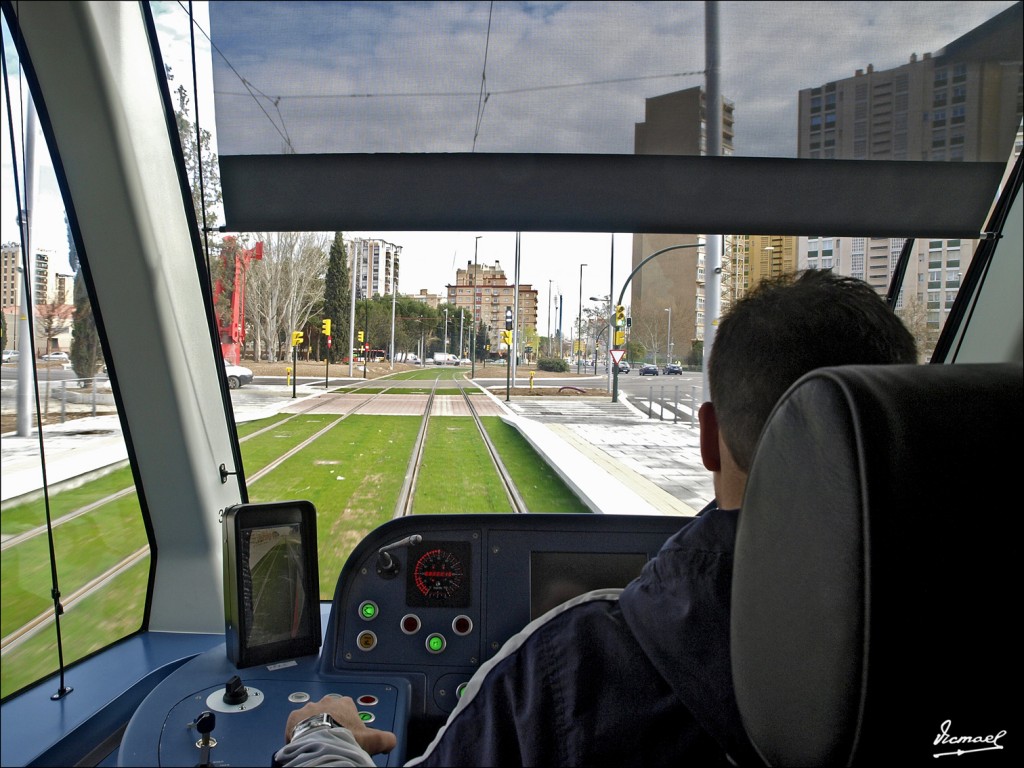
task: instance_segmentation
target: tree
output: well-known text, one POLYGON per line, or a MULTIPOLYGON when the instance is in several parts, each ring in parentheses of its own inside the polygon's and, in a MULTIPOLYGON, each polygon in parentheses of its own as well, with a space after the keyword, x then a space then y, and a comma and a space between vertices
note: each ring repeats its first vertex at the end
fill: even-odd
POLYGON ((332 323, 331 334, 335 340, 340 340, 340 344, 333 342, 328 354, 329 362, 335 363, 347 356, 346 348, 348 344, 351 295, 350 274, 347 261, 347 255, 342 233, 336 232, 329 252, 327 270, 324 285, 324 293, 322 317, 331 319, 332 323))
POLYGON ((912 295, 909 299, 905 300, 902 307, 895 312, 914 338, 916 343, 919 356, 924 360, 929 360, 934 350, 938 336, 938 330, 929 326, 928 319, 928 312, 926 304, 917 295, 912 295))
MULTIPOLYGON (((327 236, 323 233, 274 232, 259 234, 256 239, 264 243, 263 259, 246 274, 246 314, 253 324, 256 359, 260 359, 261 349, 265 346, 268 361, 275 362, 283 345, 290 345, 290 336, 293 331, 305 331, 314 309, 322 305, 329 250, 327 236)), ((304 347, 308 356, 308 333, 304 347)))
POLYGON ((66 228, 69 251, 69 263, 76 274, 74 284, 74 311, 72 323, 72 337, 70 349, 70 361, 77 376, 81 379, 90 379, 95 377, 98 365, 102 360, 102 352, 99 335, 85 282, 84 273, 66 215, 65 217, 66 228))
POLYGON ((44 354, 49 352, 56 346, 51 343, 58 336, 66 332, 70 326, 71 308, 67 305, 60 303, 55 299, 47 303, 36 306, 37 327, 37 335, 45 339, 44 354))

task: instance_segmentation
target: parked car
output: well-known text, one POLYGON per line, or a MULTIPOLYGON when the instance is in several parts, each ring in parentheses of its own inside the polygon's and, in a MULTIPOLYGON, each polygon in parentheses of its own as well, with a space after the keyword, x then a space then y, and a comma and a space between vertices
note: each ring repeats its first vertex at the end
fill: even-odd
POLYGON ((49 362, 69 362, 69 355, 65 352, 59 351, 42 355, 41 360, 49 362))
POLYGON ((641 366, 639 373, 640 376, 648 375, 652 375, 656 376, 660 374, 657 366, 650 363, 646 363, 641 366))
POLYGON ((2 355, 2 363, 14 362, 18 360, 20 356, 18 350, 3 350, 2 355))
POLYGON ((665 366, 664 371, 665 375, 681 375, 682 371, 682 366, 678 364, 674 363, 670 363, 665 366))
POLYGON ((631 369, 629 363, 625 360, 621 360, 618 365, 618 369, 620 373, 624 373, 628 374, 631 369))
POLYGON ((460 363, 462 365, 472 365, 472 360, 467 357, 463 357, 465 358, 461 358, 460 363))
POLYGON ((235 365, 226 360, 224 360, 229 389, 235 389, 252 382, 253 378, 253 373, 251 369, 241 366, 235 365))

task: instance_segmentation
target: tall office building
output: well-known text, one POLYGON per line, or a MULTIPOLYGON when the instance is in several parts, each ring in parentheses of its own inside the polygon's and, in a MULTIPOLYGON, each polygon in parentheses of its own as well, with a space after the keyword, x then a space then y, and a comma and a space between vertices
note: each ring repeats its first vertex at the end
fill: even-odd
MULTIPOLYGON (((909 53, 906 64, 880 72, 869 63, 850 77, 799 91, 798 150, 800 158, 969 162, 974 161, 1005 162, 1014 146, 1019 155, 1022 112, 1022 3, 1018 3, 935 52, 909 53)), ((933 344, 957 293, 978 242, 974 240, 921 240, 916 241, 896 309, 925 319, 927 330, 916 333, 926 349, 933 344)), ((800 238, 799 267, 833 267, 836 271, 868 281, 881 295, 887 292, 905 240, 897 238, 855 237, 839 238, 820 233, 821 237, 800 238)))
MULTIPOLYGON (((490 347, 495 351, 500 341, 500 333, 505 327, 505 308, 515 308, 515 286, 509 284, 506 274, 498 261, 493 265, 467 263, 466 269, 457 269, 455 283, 447 285, 447 303, 473 313, 474 323, 478 326, 481 322, 488 327, 490 347)), ((519 284, 518 325, 521 334, 532 334, 536 332, 538 299, 538 291, 529 284, 519 284)), ((466 329, 466 344, 468 349, 469 329, 466 329)))
MULTIPOLYGON (((693 341, 703 339, 705 287, 703 233, 677 234, 635 233, 633 239, 632 268, 655 252, 672 245, 686 245, 691 247, 667 252, 647 263, 633 278, 631 286, 631 337, 650 349, 664 349, 669 338, 680 341, 673 342, 675 359, 685 357, 693 341)), ((703 155, 707 153, 706 118, 706 96, 700 86, 645 99, 645 121, 635 125, 634 150, 636 154, 673 155, 703 155)), ((723 279, 722 283, 723 309, 737 291, 742 289, 745 279, 744 248, 732 238, 727 238, 722 256, 723 279)), ((733 103, 722 100, 722 155, 733 154, 733 103)))

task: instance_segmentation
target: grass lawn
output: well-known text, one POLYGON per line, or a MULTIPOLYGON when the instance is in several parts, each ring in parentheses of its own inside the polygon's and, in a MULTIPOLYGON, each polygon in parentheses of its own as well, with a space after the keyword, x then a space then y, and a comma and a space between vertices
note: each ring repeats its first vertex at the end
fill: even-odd
POLYGON ((279 413, 272 416, 262 419, 247 422, 237 425, 236 430, 239 439, 243 440, 250 435, 270 425, 278 422, 290 417, 292 414, 279 413))
POLYGON ((329 424, 339 418, 339 414, 317 414, 313 415, 300 415, 240 444, 243 461, 247 476, 251 476, 329 424))
POLYGON ((430 421, 422 465, 417 480, 413 505, 413 514, 499 512, 508 514, 512 511, 485 445, 471 417, 436 417, 430 421))
POLYGON ((513 426, 506 423, 498 417, 480 417, 490 438, 506 466, 529 511, 539 513, 566 513, 590 512, 586 506, 513 426))
POLYGON ((354 416, 346 419, 328 433, 249 487, 250 502, 265 502, 298 499, 310 500, 317 511, 317 520, 321 599, 331 599, 342 566, 354 547, 367 533, 392 517, 421 421, 417 418, 398 416, 354 416))
MULTIPOLYGON (((124 466, 74 488, 68 488, 59 492, 50 494, 51 519, 55 520, 73 511, 93 503, 112 494, 128 489, 134 490, 134 480, 129 466, 124 466)), ((16 535, 46 523, 44 501, 40 498, 3 511, 0 517, 0 531, 5 535, 16 535)))
MULTIPOLYGON (((145 557, 110 581, 105 587, 69 607, 61 618, 62 648, 66 664, 73 662, 139 629, 142 623, 150 558, 145 557)), ((49 674, 56 672, 57 662, 55 631, 52 624, 42 628, 35 634, 5 654, 0 677, 0 697, 7 695, 49 674)))
MULTIPOLYGON (((132 494, 105 505, 101 508, 56 527, 53 533, 60 590, 64 594, 70 594, 148 543, 137 498, 132 494)), ((4 585, 0 615, 0 635, 5 636, 52 606, 48 541, 46 535, 38 535, 4 551, 0 557, 0 579, 4 585)))

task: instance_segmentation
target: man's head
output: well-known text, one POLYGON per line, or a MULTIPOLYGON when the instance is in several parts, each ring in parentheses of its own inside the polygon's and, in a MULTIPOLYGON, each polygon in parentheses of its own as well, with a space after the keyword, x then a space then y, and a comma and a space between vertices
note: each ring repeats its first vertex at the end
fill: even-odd
POLYGON ((736 467, 745 475, 749 470, 758 438, 775 404, 792 384, 804 374, 816 368, 852 364, 915 364, 917 359, 914 338, 876 292, 865 282, 826 271, 811 270, 762 282, 732 306, 722 320, 715 335, 708 368, 713 425, 736 467))

